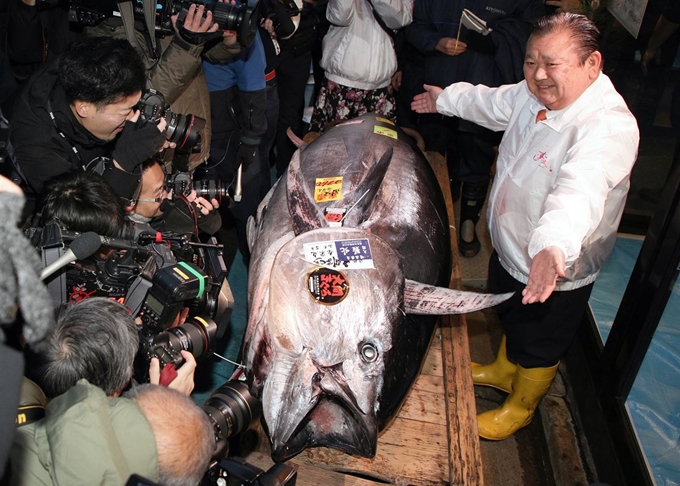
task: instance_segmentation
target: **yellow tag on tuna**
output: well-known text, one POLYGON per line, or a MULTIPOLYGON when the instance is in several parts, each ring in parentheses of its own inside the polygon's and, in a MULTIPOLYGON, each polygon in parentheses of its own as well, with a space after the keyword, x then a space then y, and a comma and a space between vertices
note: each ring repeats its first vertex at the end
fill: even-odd
POLYGON ((318 203, 330 201, 340 200, 342 196, 342 192, 343 176, 338 177, 324 178, 317 178, 315 182, 314 195, 314 200, 318 203))
POLYGON ((378 121, 384 123, 390 124, 391 125, 395 125, 393 124, 395 123, 388 119, 380 117, 376 117, 376 121, 378 121))
POLYGON ((390 128, 388 128, 379 126, 375 125, 377 126, 374 126, 374 133, 382 135, 387 136, 394 139, 398 139, 397 131, 390 128))

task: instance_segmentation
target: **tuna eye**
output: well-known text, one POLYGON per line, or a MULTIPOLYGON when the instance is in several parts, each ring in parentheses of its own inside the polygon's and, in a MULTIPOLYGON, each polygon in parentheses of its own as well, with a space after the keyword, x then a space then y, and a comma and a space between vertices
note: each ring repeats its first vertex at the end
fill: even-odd
POLYGON ((369 363, 375 362, 378 358, 379 353, 375 345, 371 343, 365 343, 361 345, 360 350, 361 358, 364 362, 369 363))

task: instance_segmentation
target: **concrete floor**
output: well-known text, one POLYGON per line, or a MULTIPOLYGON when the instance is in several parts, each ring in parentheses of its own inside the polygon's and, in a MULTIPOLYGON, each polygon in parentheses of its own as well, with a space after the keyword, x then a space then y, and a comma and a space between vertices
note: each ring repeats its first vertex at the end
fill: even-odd
MULTIPOLYGON (((587 486, 595 481, 587 443, 581 438, 569 405, 570 399, 569 387, 562 378, 563 374, 562 368, 548 395, 544 398, 532 423, 505 441, 490 441, 482 439, 481 446, 485 486, 587 486)), ((468 328, 472 361, 487 363, 493 361, 501 339, 501 326, 493 309, 467 314, 468 328)), ((482 243, 482 249, 477 256, 470 258, 460 257, 461 282, 469 290, 485 290, 488 259, 492 250, 486 223, 484 210, 476 231, 482 243)), ((500 406, 505 398, 505 393, 487 387, 475 387, 477 410, 481 412, 500 406)))

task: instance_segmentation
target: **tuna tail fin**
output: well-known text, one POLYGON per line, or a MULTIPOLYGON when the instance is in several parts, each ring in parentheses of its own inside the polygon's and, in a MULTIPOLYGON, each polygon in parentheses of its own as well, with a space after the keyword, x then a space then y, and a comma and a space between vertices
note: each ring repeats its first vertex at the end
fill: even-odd
POLYGON ((404 291, 404 309, 407 314, 430 315, 440 315, 468 313, 494 306, 509 299, 515 293, 495 294, 490 294, 462 291, 429 285, 407 279, 404 291))
POLYGON ((294 153, 287 170, 287 177, 286 181, 288 194, 287 201, 293 229, 296 236, 314 229, 328 226, 326 219, 315 203, 314 199, 309 187, 304 178, 300 166, 300 152, 299 150, 294 153))

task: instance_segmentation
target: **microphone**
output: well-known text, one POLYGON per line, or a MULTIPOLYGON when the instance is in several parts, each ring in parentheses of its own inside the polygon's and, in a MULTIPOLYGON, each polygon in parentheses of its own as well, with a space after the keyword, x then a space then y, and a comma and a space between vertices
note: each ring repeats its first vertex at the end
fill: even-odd
POLYGON ((100 236, 93 232, 86 232, 73 240, 65 253, 52 263, 43 269, 40 275, 40 279, 44 280, 54 273, 72 262, 86 258, 94 254, 100 248, 101 244, 100 236))

